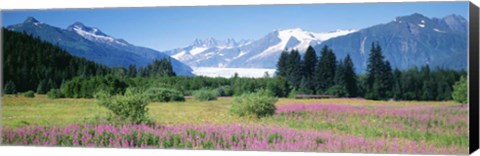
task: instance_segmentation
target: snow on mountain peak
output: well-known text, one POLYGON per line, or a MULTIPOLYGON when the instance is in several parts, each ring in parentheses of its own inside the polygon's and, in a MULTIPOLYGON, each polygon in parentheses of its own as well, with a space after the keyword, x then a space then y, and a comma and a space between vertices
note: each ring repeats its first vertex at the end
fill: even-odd
POLYGON ((225 48, 229 48, 233 47, 237 45, 237 43, 234 39, 230 38, 229 38, 225 40, 218 40, 214 38, 210 37, 207 38, 203 40, 199 39, 195 39, 193 42, 192 46, 195 47, 212 48, 216 47, 221 49, 225 48))
POLYGON ((337 30, 329 32, 325 32, 317 33, 306 31, 300 28, 294 28, 290 29, 277 29, 258 40, 242 40, 238 42, 233 39, 217 40, 213 38, 199 39, 194 40, 192 45, 186 47, 164 52, 175 58, 193 66, 227 67, 243 61, 254 61, 258 59, 271 57, 275 58, 280 52, 286 49, 296 49, 303 53, 308 47, 317 45, 324 41, 332 38, 349 34, 357 31, 356 29, 344 30, 337 30))
POLYGON ((100 31, 98 28, 94 27, 89 27, 84 25, 83 23, 79 22, 75 22, 75 23, 71 25, 66 29, 69 30, 78 31, 82 31, 99 36, 109 37, 108 35, 100 31))
POLYGON ((93 41, 97 41, 101 42, 108 43, 118 44, 122 46, 126 46, 128 43, 125 41, 121 39, 116 39, 104 33, 97 28, 95 27, 90 27, 86 26, 82 23, 78 22, 73 23, 75 24, 70 25, 67 29, 67 30, 72 31, 80 35, 86 39, 93 41))
POLYGON ((292 28, 294 29, 289 29, 277 30, 278 34, 278 37, 281 41, 277 44, 268 48, 263 52, 249 59, 250 60, 263 57, 266 57, 274 53, 280 52, 285 49, 296 49, 300 51, 300 52, 304 52, 309 46, 313 46, 317 45, 326 40, 332 38, 349 34, 357 31, 356 29, 352 29, 346 30, 337 29, 336 31, 316 33, 312 32, 306 31, 300 28, 292 28))
MULTIPOLYGON (((332 38, 349 34, 358 31, 355 29, 349 29, 345 30, 341 29, 338 29, 334 31, 326 32, 322 32, 318 33, 306 31, 300 28, 296 28, 292 29, 288 29, 280 30, 279 33, 279 38, 283 40, 288 40, 291 38, 289 37, 294 37, 297 39, 301 41, 307 42, 314 41, 321 42, 329 39, 332 38)), ((305 47, 304 47, 302 48, 307 48, 305 47)))

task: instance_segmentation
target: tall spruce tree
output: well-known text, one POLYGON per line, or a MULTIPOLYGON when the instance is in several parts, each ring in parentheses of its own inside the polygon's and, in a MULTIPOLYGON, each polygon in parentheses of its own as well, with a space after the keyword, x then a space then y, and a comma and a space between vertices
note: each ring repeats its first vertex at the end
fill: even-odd
POLYGON ((366 72, 367 72, 366 83, 367 94, 370 94, 370 91, 372 91, 373 85, 375 81, 375 76, 377 76, 379 72, 380 67, 382 66, 383 58, 377 49, 377 48, 374 42, 373 42, 371 46, 370 54, 369 55, 367 67, 366 72))
POLYGON ((391 91, 393 84, 393 77, 392 70, 390 64, 387 60, 384 60, 384 56, 382 54, 381 46, 377 43, 372 43, 371 51, 370 52, 367 66, 366 91, 366 98, 378 100, 379 99, 387 99, 391 97, 391 91))
POLYGON ((349 54, 348 53, 344 60, 344 66, 343 64, 344 72, 344 81, 346 90, 349 97, 354 97, 358 96, 357 75, 356 77, 354 66, 349 54))
POLYGON ((316 74, 315 78, 315 82, 317 83, 316 87, 317 93, 322 93, 326 91, 329 88, 334 85, 334 81, 336 66, 336 57, 332 50, 327 47, 329 46, 324 46, 321 51, 320 57, 318 62, 317 65, 315 74, 316 74))
POLYGON ((317 64, 317 56, 315 50, 310 46, 309 46, 306 51, 303 60, 303 69, 305 77, 309 78, 313 77, 315 70, 315 68, 317 64))
POLYGON ((289 52, 287 50, 283 50, 281 54, 276 66, 277 66, 276 73, 275 75, 280 76, 286 77, 287 73, 288 63, 287 61, 289 57, 289 52))
POLYGON ((314 49, 310 46, 309 46, 306 51, 304 55, 303 62, 303 76, 301 84, 301 90, 302 90, 307 93, 313 93, 315 89, 314 76, 315 70, 317 63, 318 62, 316 53, 314 49))
POLYGON ((380 80, 382 84, 383 88, 380 88, 383 92, 380 93, 380 99, 387 99, 392 98, 392 94, 393 84, 394 83, 393 79, 393 75, 391 66, 389 62, 390 61, 385 60, 383 64, 383 66, 380 77, 381 77, 380 80))
POLYGON ((302 70, 302 62, 300 54, 297 50, 291 50, 291 51, 287 60, 287 65, 288 63, 286 77, 288 81, 292 83, 293 87, 298 88, 300 87, 302 76, 303 71, 302 70))

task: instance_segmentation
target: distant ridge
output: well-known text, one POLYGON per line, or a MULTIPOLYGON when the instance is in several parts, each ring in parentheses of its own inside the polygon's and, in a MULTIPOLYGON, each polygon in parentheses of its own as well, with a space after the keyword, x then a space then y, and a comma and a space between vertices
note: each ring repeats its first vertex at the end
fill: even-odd
POLYGON ((429 18, 417 13, 409 15, 397 17, 388 23, 372 26, 344 36, 340 36, 326 41, 315 47, 319 51, 321 47, 326 45, 332 48, 338 57, 342 58, 349 54, 351 56, 357 72, 365 72, 366 67, 366 63, 372 42, 379 42, 386 58, 394 68, 405 69, 415 66, 419 67, 427 64, 431 67, 437 67, 460 70, 467 68, 467 29, 468 21, 460 15, 453 14, 442 18, 429 18))

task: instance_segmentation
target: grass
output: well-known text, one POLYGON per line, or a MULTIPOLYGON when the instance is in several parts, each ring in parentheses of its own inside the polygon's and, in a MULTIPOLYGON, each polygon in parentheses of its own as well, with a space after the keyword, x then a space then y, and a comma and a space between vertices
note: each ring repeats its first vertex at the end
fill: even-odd
MULTIPOLYGON (((360 99, 280 99, 276 104, 278 109, 284 106, 294 105, 298 104, 313 107, 319 106, 323 108, 316 111, 309 110, 281 113, 277 112, 274 116, 259 119, 247 117, 239 117, 229 113, 233 98, 220 98, 214 101, 200 101, 187 98, 185 102, 172 102, 152 103, 148 106, 150 115, 156 123, 169 125, 184 124, 207 124, 220 125, 231 124, 276 126, 327 132, 337 135, 350 135, 374 139, 384 139, 391 140, 396 138, 408 140, 435 146, 437 148, 448 148, 468 152, 468 107, 451 101, 439 102, 411 101, 376 101, 360 99), (329 107, 330 111, 324 111, 324 106, 329 107)), ((43 95, 37 95, 33 98, 27 98, 22 96, 4 95, 2 101, 2 127, 17 128, 34 124, 45 126, 59 126, 82 123, 90 119, 107 115, 107 110, 97 105, 94 99, 50 99, 43 95)))
POLYGON ((435 106, 442 105, 457 105, 457 103, 453 101, 379 101, 373 100, 359 99, 337 98, 335 99, 283 99, 277 102, 277 105, 282 105, 295 103, 312 104, 320 103, 329 104, 337 104, 356 105, 369 106, 388 105, 402 106, 419 105, 437 105, 435 106))
MULTIPOLYGON (((38 95, 34 98, 28 98, 21 96, 16 97, 12 95, 4 95, 2 98, 2 126, 6 126, 14 128, 26 125, 35 124, 46 126, 59 125, 65 125, 75 123, 80 123, 92 118, 100 116, 105 116, 109 112, 105 108, 101 107, 96 104, 94 99, 74 99, 70 98, 54 99, 50 99, 43 95, 38 95)), ((230 114, 228 110, 232 102, 232 98, 220 98, 215 101, 199 101, 192 99, 188 99, 184 102, 172 102, 152 103, 148 106, 150 115, 157 123, 164 124, 195 123, 236 123, 240 122, 245 123, 254 120, 247 117, 240 118, 230 114)))
POLYGON ((19 127, 21 126, 35 124, 47 126, 54 125, 67 125, 67 124, 83 122, 86 118, 91 118, 97 115, 105 114, 107 110, 95 104, 93 99, 71 99, 67 98, 63 99, 50 99, 43 95, 37 95, 33 98, 28 98, 21 96, 16 97, 12 95, 4 95, 2 98, 2 126, 15 127, 19 127))
POLYGON ((254 122, 253 119, 246 117, 238 117, 233 115, 229 113, 229 107, 231 106, 232 100, 231 98, 219 98, 218 100, 210 101, 200 101, 193 99, 188 99, 184 102, 155 103, 149 104, 150 114, 157 123, 164 124, 184 124, 188 123, 192 124, 207 123, 219 124, 228 123, 236 123, 241 122, 243 123, 254 122))

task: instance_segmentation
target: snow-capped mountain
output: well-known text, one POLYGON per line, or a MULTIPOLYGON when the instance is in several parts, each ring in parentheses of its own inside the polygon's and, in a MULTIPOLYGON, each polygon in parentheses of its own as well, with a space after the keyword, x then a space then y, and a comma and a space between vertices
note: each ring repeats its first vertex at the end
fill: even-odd
POLYGON ((466 69, 467 55, 467 39, 468 21, 460 15, 451 15, 441 18, 429 18, 417 13, 409 15, 397 17, 383 24, 380 24, 358 30, 339 30, 331 32, 316 33, 303 30, 298 28, 290 29, 276 30, 257 40, 250 40, 237 43, 232 38, 225 41, 219 41, 211 38, 203 40, 197 40, 189 46, 164 52, 188 64, 193 67, 214 67, 237 68, 276 68, 276 64, 282 50, 287 49, 298 49, 300 53, 304 53, 306 48, 310 45, 315 47, 318 56, 322 46, 328 46, 334 51, 338 59, 342 59, 348 54, 350 55, 354 64, 357 73, 361 73, 365 72, 370 46, 372 42, 379 42, 382 48, 385 58, 389 60, 393 68, 406 69, 416 66, 419 67, 427 64, 434 68, 438 67, 452 69, 466 69))
POLYGON ((257 40, 245 40, 237 42, 233 39, 221 40, 217 40, 212 38, 208 38, 204 40, 197 39, 190 45, 186 47, 163 52, 181 61, 186 63, 191 66, 196 67, 226 67, 261 68, 275 68, 276 60, 284 49, 297 49, 303 53, 308 46, 314 46, 319 44, 328 39, 352 33, 358 31, 354 29, 350 30, 339 30, 331 32, 314 33, 303 30, 299 28, 291 29, 276 30, 257 40))
POLYGON ((84 25, 85 24, 78 22, 76 22, 68 27, 67 26, 67 30, 76 32, 78 34, 87 39, 91 41, 98 42, 100 42, 108 44, 115 44, 123 46, 129 46, 129 43, 128 43, 122 39, 116 39, 104 33, 97 28, 95 27, 88 27, 84 25))
POLYGON ((64 29, 56 27, 43 23, 32 17, 29 17, 22 23, 14 25, 8 26, 7 29, 21 32, 25 32, 53 44, 57 44, 74 56, 82 57, 92 61, 112 67, 122 66, 127 67, 132 64, 138 67, 145 66, 151 63, 155 59, 159 59, 166 58, 171 60, 173 69, 177 75, 193 76, 192 69, 187 65, 165 54, 152 49, 133 45, 124 40, 115 38, 104 33, 100 29, 93 27, 89 27, 79 22, 73 24, 64 29))

